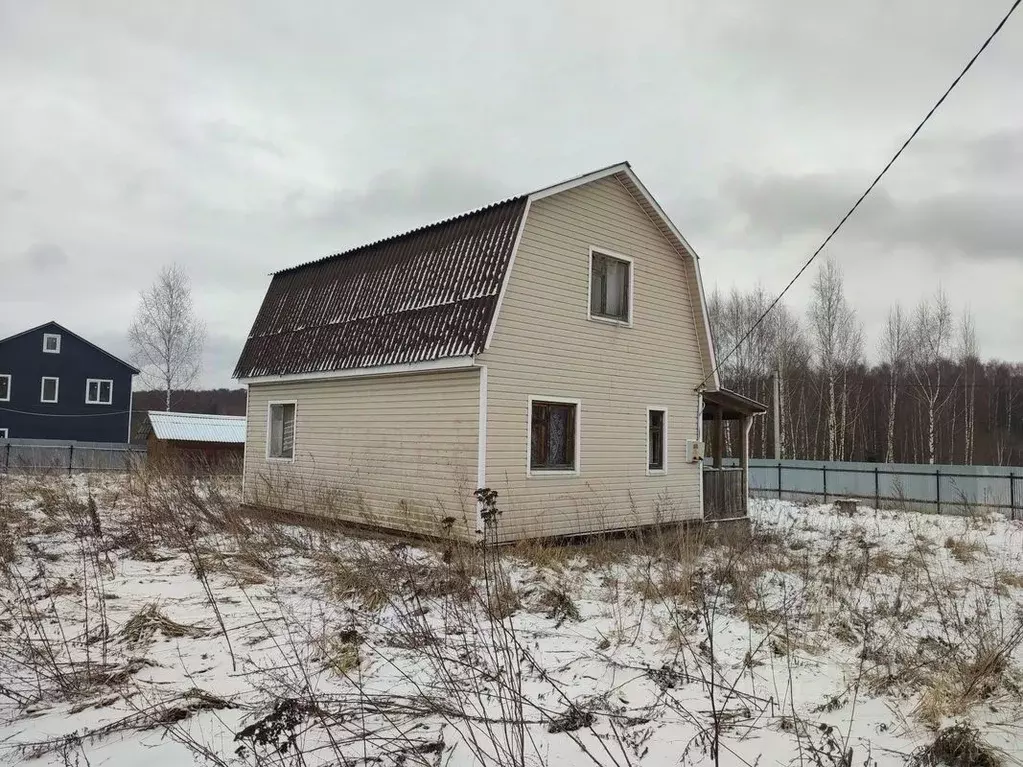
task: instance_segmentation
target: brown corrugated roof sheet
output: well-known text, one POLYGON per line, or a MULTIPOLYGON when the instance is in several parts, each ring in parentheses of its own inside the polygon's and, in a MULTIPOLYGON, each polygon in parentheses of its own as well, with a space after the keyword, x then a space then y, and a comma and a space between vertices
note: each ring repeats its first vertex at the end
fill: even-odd
POLYGON ((417 362, 482 353, 528 197, 521 196, 467 214, 275 274, 236 367, 235 377, 241 378, 321 372, 417 362))

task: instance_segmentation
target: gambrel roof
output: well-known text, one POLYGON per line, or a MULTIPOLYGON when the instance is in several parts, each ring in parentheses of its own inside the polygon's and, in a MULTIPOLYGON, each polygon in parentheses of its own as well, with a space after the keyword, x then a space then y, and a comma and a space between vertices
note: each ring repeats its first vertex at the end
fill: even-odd
MULTIPOLYGON (((698 329, 706 369, 713 370, 713 353, 696 255, 626 163, 621 163, 551 186, 395 236, 275 273, 233 374, 244 382, 377 369, 400 369, 436 361, 470 359, 486 350, 500 309, 501 299, 531 202, 613 175, 621 182, 684 259, 698 293, 692 297, 704 320, 698 329)), ((708 386, 717 389, 716 373, 708 386)))

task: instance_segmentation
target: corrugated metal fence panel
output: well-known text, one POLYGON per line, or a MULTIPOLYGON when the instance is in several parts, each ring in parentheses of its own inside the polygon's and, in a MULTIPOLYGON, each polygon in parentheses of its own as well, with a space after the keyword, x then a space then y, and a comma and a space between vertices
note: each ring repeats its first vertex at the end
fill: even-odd
MULTIPOLYGON (((760 495, 790 497, 819 497, 823 500, 844 496, 860 498, 868 502, 878 501, 883 505, 904 505, 945 513, 961 513, 973 508, 998 510, 1023 519, 1023 467, 902 464, 881 464, 861 462, 838 462, 795 460, 751 459, 750 464, 750 489, 760 495)), ((738 462, 726 459, 726 464, 734 465, 738 462)))
POLYGON ((121 444, 24 439, 20 440, 0 440, 0 473, 59 472, 71 473, 97 471, 125 471, 137 462, 146 460, 146 447, 135 447, 121 444))

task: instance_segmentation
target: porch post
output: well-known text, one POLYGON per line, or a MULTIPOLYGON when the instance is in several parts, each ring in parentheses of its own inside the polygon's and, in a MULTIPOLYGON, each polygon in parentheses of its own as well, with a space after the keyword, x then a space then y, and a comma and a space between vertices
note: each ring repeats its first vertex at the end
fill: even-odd
POLYGON ((723 423, 723 415, 722 408, 718 407, 715 413, 714 440, 714 468, 718 469, 722 468, 723 460, 723 444, 724 440, 723 423))
POLYGON ((742 421, 741 453, 740 464, 742 471, 742 485, 743 491, 742 506, 745 517, 748 508, 749 488, 749 437, 753 421, 753 417, 749 415, 744 415, 742 421))

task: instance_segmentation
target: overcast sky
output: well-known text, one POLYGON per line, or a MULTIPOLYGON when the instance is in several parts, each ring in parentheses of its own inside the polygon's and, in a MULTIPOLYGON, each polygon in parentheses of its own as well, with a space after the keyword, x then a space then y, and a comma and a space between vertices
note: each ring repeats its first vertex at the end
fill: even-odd
MULTIPOLYGON (((178 260, 192 276, 197 307, 210 328, 203 385, 231 385, 230 374, 273 271, 627 158, 699 253, 708 288, 763 284, 772 294, 780 290, 995 26, 1011 0, 865 0, 842 2, 811 0, 652 1, 378 2, 243 0, 102 3, 0 0, 0 337, 54 319, 116 353, 127 354, 125 335, 138 295, 163 264, 178 260)), ((914 304, 942 282, 957 308, 972 307, 983 356, 1023 360, 1023 15, 1017 14, 863 209, 828 250, 845 269, 850 299, 865 323, 870 349, 890 303, 914 304)), ((793 307, 802 309, 809 278, 790 294, 793 307)))

